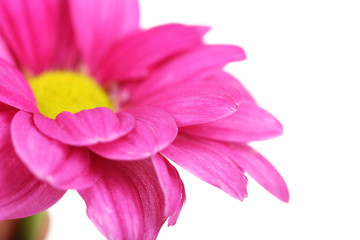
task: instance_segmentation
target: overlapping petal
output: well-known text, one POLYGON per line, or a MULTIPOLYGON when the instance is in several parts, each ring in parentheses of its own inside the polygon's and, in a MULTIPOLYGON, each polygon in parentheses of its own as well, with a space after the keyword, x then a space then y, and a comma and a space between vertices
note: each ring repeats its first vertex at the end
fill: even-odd
POLYGON ((281 200, 285 202, 289 202, 289 192, 286 184, 284 180, 277 170, 273 166, 269 161, 260 154, 250 147, 244 144, 231 143, 227 145, 228 152, 232 155, 236 163, 241 167, 253 178, 261 185, 272 194, 281 200))
POLYGON ((149 107, 140 107, 135 109, 131 109, 130 113, 135 117, 135 124, 134 128, 130 133, 123 137, 111 142, 90 146, 89 148, 96 153, 104 157, 115 160, 135 160, 149 157, 168 146, 175 138, 177 134, 177 126, 172 116, 164 110, 148 106, 149 107))
POLYGON ((186 197, 183 183, 176 169, 164 158, 160 154, 156 154, 151 157, 152 163, 156 172, 160 184, 164 194, 165 202, 165 216, 170 216, 169 221, 169 225, 175 225, 178 215, 182 207, 186 197))
POLYGON ((183 84, 182 86, 176 85, 172 88, 169 88, 151 96, 144 100, 141 104, 147 104, 162 108, 169 112, 175 118, 176 122, 179 127, 199 124, 211 122, 228 116, 236 112, 242 101, 242 95, 240 91, 230 87, 219 85, 207 85, 189 84, 187 85, 183 84))
POLYGON ((72 31, 69 19, 67 1, 59 0, 34 0, 30 1, 24 0, 14 0, 10 1, 0 1, 0 32, 6 41, 11 51, 22 69, 32 72, 34 74, 38 74, 46 70, 56 67, 64 67, 69 65, 70 57, 74 48, 74 43, 71 37, 72 31))
POLYGON ((146 79, 133 93, 132 99, 136 102, 140 100, 146 96, 155 92, 161 92, 163 88, 190 80, 205 71, 215 69, 220 69, 230 62, 244 60, 246 57, 242 48, 230 45, 205 45, 185 53, 176 57, 154 71, 149 78, 146 79))
POLYGON ((234 88, 238 90, 242 93, 244 100, 244 101, 248 101, 254 103, 255 103, 255 100, 250 93, 241 82, 230 74, 226 72, 222 71, 215 70, 213 71, 209 71, 205 76, 205 77, 200 76, 197 80, 205 84, 216 84, 225 85, 234 88))
POLYGON ((33 112, 37 112, 36 102, 33 94, 26 80, 17 69, 5 62, 4 60, 0 59, 0 102, 4 103, 13 107, 26 111, 33 112))
POLYGON ((249 142, 269 139, 281 135, 283 131, 282 125, 278 120, 265 110, 261 108, 254 103, 246 101, 241 104, 236 112, 229 116, 210 123, 195 125, 182 128, 179 131, 189 134, 222 141, 241 142, 249 142))
POLYGON ((9 51, 5 41, 4 40, 0 34, 0 59, 2 59, 6 61, 8 63, 14 65, 14 61, 12 56, 9 51))
POLYGON ((125 80, 137 80, 142 77, 146 77, 155 65, 176 54, 193 48, 199 46, 202 42, 202 36, 208 31, 208 27, 187 26, 179 24, 165 24, 134 35, 121 42, 114 50, 109 53, 109 57, 104 60, 99 68, 99 74, 96 74, 102 82, 125 80))
POLYGON ((77 148, 65 145, 42 134, 36 127, 31 114, 19 110, 12 121, 11 130, 13 145, 17 154, 23 162, 35 176, 59 188, 67 189, 71 188, 78 189, 88 187, 95 183, 102 175, 102 170, 101 166, 96 166, 90 157, 89 151, 85 148, 77 148))
POLYGON ((223 147, 219 144, 215 145, 216 143, 204 140, 199 138, 197 139, 179 136, 170 146, 160 152, 163 156, 179 165, 201 179, 214 186, 219 188, 233 197, 242 200, 247 196, 246 186, 247 182, 243 169, 234 163, 227 151, 223 151, 223 147))
POLYGON ((0 190, 0 221, 10 219, 26 217, 40 212, 45 210, 58 201, 63 195, 65 191, 53 189, 50 185, 39 180, 30 173, 15 153, 12 146, 10 135, 10 127, 11 121, 16 111, 10 110, 12 111, 0 111, 0 124, 1 128, 0 135, 0 190))
POLYGON ((75 146, 87 146, 99 143, 103 143, 112 141, 125 135, 133 129, 134 125, 134 117, 129 114, 121 112, 116 115, 111 109, 101 107, 93 109, 86 110, 73 114, 69 112, 63 112, 58 115, 55 120, 46 117, 39 114, 34 114, 34 120, 37 127, 41 132, 50 137, 58 140, 66 144, 69 144, 75 146))
POLYGON ((78 0, 74 1, 69 1, 71 10, 72 21, 74 26, 76 39, 82 54, 92 73, 96 73, 101 62, 105 60, 106 54, 107 52, 111 51, 115 44, 139 29, 139 13, 138 2, 135 0, 107 0, 103 1, 93 0, 78 0))
POLYGON ((162 191, 153 168, 149 160, 142 161, 122 162, 109 164, 106 172, 101 180, 95 185, 89 188, 78 191, 87 204, 87 213, 89 217, 99 230, 109 239, 128 240, 126 239, 141 240, 154 240, 166 219, 163 214, 164 208, 164 199, 162 191))
POLYGON ((46 210, 54 204, 65 194, 65 190, 57 190, 48 184, 41 181, 31 174, 12 150, 2 151, 0 154, 2 160, 0 164, 0 186, 1 190, 0 199, 0 221, 9 219, 22 218, 30 216, 46 210))
POLYGON ((184 184, 182 182, 182 197, 180 203, 180 204, 175 212, 169 217, 168 222, 168 226, 172 226, 175 225, 181 212, 182 208, 185 203, 186 199, 186 195, 185 188, 184 184))

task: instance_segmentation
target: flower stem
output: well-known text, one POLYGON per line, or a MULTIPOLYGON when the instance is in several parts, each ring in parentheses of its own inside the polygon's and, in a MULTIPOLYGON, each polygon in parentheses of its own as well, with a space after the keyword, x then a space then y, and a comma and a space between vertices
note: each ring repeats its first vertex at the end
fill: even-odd
POLYGON ((49 225, 48 216, 46 212, 43 212, 26 218, 20 219, 14 240, 44 240, 49 225))

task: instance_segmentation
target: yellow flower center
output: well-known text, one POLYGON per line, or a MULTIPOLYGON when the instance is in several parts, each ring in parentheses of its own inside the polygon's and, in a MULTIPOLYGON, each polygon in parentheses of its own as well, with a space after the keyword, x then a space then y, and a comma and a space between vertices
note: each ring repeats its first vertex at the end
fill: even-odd
POLYGON ((95 81, 95 80, 83 74, 67 71, 50 71, 36 77, 29 79, 30 85, 35 96, 40 113, 50 118, 56 119, 54 118, 61 112, 66 111, 74 113, 87 109, 92 109, 98 107, 106 107, 112 109, 112 105, 110 100, 106 93, 95 81))

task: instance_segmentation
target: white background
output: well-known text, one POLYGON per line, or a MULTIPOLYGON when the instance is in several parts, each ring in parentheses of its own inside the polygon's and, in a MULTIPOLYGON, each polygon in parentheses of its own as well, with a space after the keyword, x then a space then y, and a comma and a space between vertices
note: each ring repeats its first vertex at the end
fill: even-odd
MULTIPOLYGON (((360 156, 359 152, 360 122, 359 106, 360 102, 360 1, 274 0, 142 0, 142 25, 146 28, 164 23, 179 22, 212 26, 212 30, 206 39, 211 43, 229 43, 243 46, 249 58, 245 61, 229 65, 227 69, 238 77, 252 92, 259 104, 277 116, 284 126, 285 135, 273 140, 252 144, 276 166, 286 180, 290 190, 290 203, 286 204, 279 201, 264 190, 251 179, 248 188, 249 196, 244 202, 240 202, 178 168, 185 183, 188 199, 176 226, 168 228, 165 224, 159 235, 158 240, 206 239, 210 240, 221 239, 228 240, 275 239, 279 240, 298 239, 360 239, 360 156)), ((104 239, 87 218, 84 204, 74 191, 69 193, 50 210, 52 225, 48 240, 104 239)))

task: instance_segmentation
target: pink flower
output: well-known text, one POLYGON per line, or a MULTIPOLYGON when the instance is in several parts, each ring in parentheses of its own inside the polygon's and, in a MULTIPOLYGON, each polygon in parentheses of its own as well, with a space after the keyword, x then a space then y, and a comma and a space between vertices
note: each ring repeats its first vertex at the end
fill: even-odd
POLYGON ((282 126, 273 116, 258 106, 244 87, 232 76, 222 71, 223 66, 230 62, 244 60, 246 56, 241 48, 228 45, 205 45, 201 39, 208 29, 204 27, 169 24, 146 30, 139 29, 138 4, 135 0, 110 0, 106 1, 88 0, 69 1, 65 0, 0 1, 0 220, 26 217, 44 211, 58 201, 68 189, 76 189, 87 204, 87 214, 99 230, 109 239, 154 239, 167 218, 170 226, 175 224, 185 199, 184 187, 177 171, 170 162, 174 162, 198 177, 240 200, 247 197, 245 172, 282 201, 287 202, 289 197, 285 182, 272 165, 245 143, 275 137, 282 133, 282 126))

